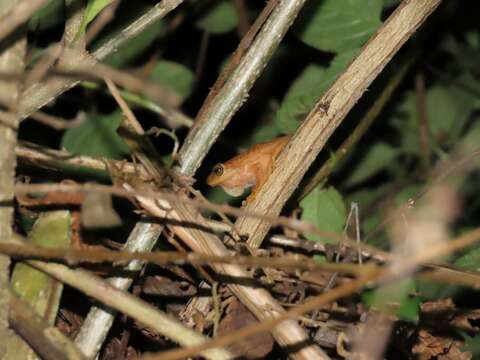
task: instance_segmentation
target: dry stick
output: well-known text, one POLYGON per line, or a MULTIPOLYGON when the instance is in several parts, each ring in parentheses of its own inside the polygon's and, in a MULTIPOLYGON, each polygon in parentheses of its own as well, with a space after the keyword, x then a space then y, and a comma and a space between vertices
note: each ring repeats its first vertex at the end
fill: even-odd
POLYGON ((84 113, 79 113, 74 120, 68 120, 39 111, 31 113, 30 118, 36 121, 41 124, 48 126, 56 130, 63 130, 72 128, 78 126, 85 121, 86 117, 84 113))
MULTIPOLYGON (((368 273, 358 279, 335 288, 300 305, 296 306, 287 312, 276 318, 258 324, 254 324, 243 328, 233 333, 216 338, 207 343, 187 349, 174 350, 161 353, 157 355, 143 357, 142 360, 172 360, 189 357, 196 354, 200 351, 215 346, 226 346, 238 340, 239 337, 249 337, 260 332, 265 331, 287 319, 293 319, 318 308, 328 303, 349 295, 361 289, 367 284, 381 280, 387 282, 398 280, 399 275, 390 273, 391 268, 374 268, 368 273)), ((446 244, 435 248, 435 252, 424 252, 405 263, 407 267, 412 268, 421 263, 426 261, 430 261, 439 256, 445 255, 474 243, 480 241, 480 229, 475 230, 457 238, 446 244)), ((404 272, 402 276, 408 275, 404 272)))
MULTIPOLYGON (((46 263, 35 261, 26 261, 29 265, 79 290, 109 306, 124 313, 146 325, 151 327, 156 331, 183 345, 204 343, 207 338, 199 334, 195 331, 185 327, 179 321, 160 311, 148 303, 129 293, 116 289, 104 280, 89 273, 83 270, 73 270, 63 265, 50 263, 46 263)), ((221 349, 210 349, 202 354, 210 359, 229 359, 233 356, 228 352, 221 349)))
POLYGON ((46 5, 49 0, 22 0, 13 7, 12 7, 10 11, 3 15, 0 19, 0 42, 4 39, 12 32, 17 28, 24 23, 38 10, 42 7, 46 5))
POLYGON ((378 117, 381 112, 396 90, 413 63, 415 58, 410 55, 406 57, 406 60, 401 68, 395 72, 392 78, 371 107, 352 132, 336 151, 334 155, 324 163, 315 175, 311 178, 299 197, 299 201, 307 195, 319 184, 328 177, 330 173, 334 170, 335 165, 343 159, 348 154, 351 149, 363 136, 378 117))
MULTIPOLYGON (((247 209, 255 209, 270 215, 278 215, 285 203, 295 190, 307 170, 334 131, 371 83, 405 42, 426 19, 431 12, 440 4, 441 0, 404 0, 381 27, 364 46, 360 53, 317 103, 278 158, 276 167, 254 200, 248 204, 247 209)), ((249 234, 248 245, 254 249, 259 248, 271 225, 258 219, 246 218, 237 220, 236 226, 241 234, 249 234)))
MULTIPOLYGON (((20 119, 16 111, 21 84, 17 81, 13 82, 0 81, 0 104, 10 104, 14 113, 0 111, 1 122, 0 127, 0 242, 8 241, 12 234, 14 183, 16 163, 15 148, 17 141, 17 130, 20 119), (2 123, 7 120, 7 127, 2 123)), ((6 256, 0 256, 0 354, 4 354, 9 342, 17 340, 15 336, 8 328, 9 298, 8 288, 9 284, 9 273, 10 259, 6 256)), ((16 74, 23 72, 26 49, 26 37, 20 36, 10 43, 3 42, 3 51, 0 55, 0 72, 10 72, 16 74)), ((13 16, 10 11, 15 12, 18 0, 2 0, 0 7, 0 15, 3 21, 6 16, 13 16)), ((24 1, 22 5, 30 4, 30 1, 24 1)))
POLYGON ((250 27, 250 25, 248 17, 248 10, 245 3, 245 0, 233 0, 233 4, 235 8, 238 19, 237 31, 240 37, 242 37, 246 35, 250 27))
MULTIPOLYGON (((0 243, 0 253, 23 259, 29 259, 64 263, 70 265, 76 265, 80 263, 105 263, 131 262, 126 269, 129 273, 139 270, 132 268, 134 262, 138 263, 145 262, 161 265, 174 263, 180 265, 188 264, 197 265, 207 265, 212 263, 245 265, 251 267, 264 267, 306 270, 322 270, 330 272, 340 272, 355 275, 362 275, 369 268, 353 264, 319 263, 311 259, 305 259, 304 257, 290 256, 279 258, 266 258, 232 255, 220 256, 181 252, 168 251, 139 253, 134 249, 127 248, 122 251, 101 250, 49 248, 16 242, 0 243)), ((150 236, 149 232, 157 232, 153 223, 142 232, 133 231, 131 237, 136 236, 138 242, 143 243, 150 236)))
MULTIPOLYGON (((128 26, 111 40, 92 53, 92 57, 82 56, 75 58, 70 58, 69 69, 77 69, 79 66, 84 68, 89 66, 95 64, 94 60, 103 60, 114 52, 128 40, 136 36, 149 26, 163 17, 183 2, 183 0, 163 0, 149 10, 142 16, 128 26)), ((80 81, 77 79, 52 79, 46 82, 33 85, 24 92, 19 107, 20 116, 23 118, 27 117, 30 113, 37 110, 50 102, 64 92, 76 85, 80 81)))
POLYGON ((21 162, 41 167, 45 167, 54 170, 64 170, 65 165, 70 165, 104 171, 108 171, 108 163, 114 169, 119 171, 122 175, 129 176, 134 173, 140 180, 145 181, 151 180, 151 177, 142 166, 138 166, 130 162, 119 160, 110 160, 108 161, 81 155, 73 155, 67 151, 63 150, 56 150, 45 148, 35 144, 27 142, 20 142, 16 149, 16 154, 21 162))

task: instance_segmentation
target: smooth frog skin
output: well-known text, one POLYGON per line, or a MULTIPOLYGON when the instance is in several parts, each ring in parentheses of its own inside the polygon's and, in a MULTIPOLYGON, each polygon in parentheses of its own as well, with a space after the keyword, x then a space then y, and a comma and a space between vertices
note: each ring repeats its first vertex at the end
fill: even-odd
POLYGON ((275 160, 281 151, 291 138, 291 136, 287 135, 268 142, 260 143, 255 145, 245 152, 236 156, 224 163, 215 165, 207 179, 207 184, 213 187, 220 186, 231 196, 238 196, 242 195, 245 189, 253 186, 252 194, 246 200, 247 204, 254 198, 273 170, 275 164, 275 160))

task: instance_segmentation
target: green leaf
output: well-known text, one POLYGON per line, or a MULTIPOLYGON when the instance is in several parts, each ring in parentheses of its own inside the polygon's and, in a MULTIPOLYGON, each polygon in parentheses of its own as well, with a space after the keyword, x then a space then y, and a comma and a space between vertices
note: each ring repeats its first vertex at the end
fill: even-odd
POLYGON ((468 252, 459 258, 455 261, 455 265, 462 268, 470 270, 479 271, 480 271, 480 248, 476 248, 468 252))
POLYGON ((236 12, 231 2, 232 1, 221 1, 216 4, 203 16, 196 22, 196 26, 201 29, 210 33, 215 34, 221 34, 234 30, 238 23, 238 20, 236 12))
MULTIPOLYGON (((301 220, 312 223, 322 230, 333 232, 337 234, 342 234, 346 220, 347 212, 342 196, 335 188, 331 187, 324 189, 317 187, 307 196, 301 201, 300 206, 302 209, 302 213, 301 220)), ((310 240, 333 244, 337 242, 332 239, 314 234, 309 234, 305 237, 310 240)))
POLYGON ((383 286, 375 290, 367 290, 362 295, 362 299, 365 304, 376 309, 387 313, 394 314, 407 321, 417 322, 419 317, 420 305, 420 298, 409 295, 416 292, 415 281, 408 279, 397 281, 396 283, 383 286))
POLYGON ((427 96, 427 111, 431 133, 436 138, 445 137, 449 136, 449 132, 453 126, 456 126, 457 118, 456 119, 457 111, 455 99, 451 95, 451 91, 441 86, 436 86, 429 89, 427 96))
POLYGON ((79 30, 78 29, 78 34, 82 34, 85 32, 86 28, 91 21, 106 7, 114 0, 89 0, 85 9, 85 12, 83 20, 79 30))
POLYGON ((119 159, 130 152, 128 147, 116 132, 122 120, 122 116, 121 112, 115 112, 109 115, 101 115, 89 117, 79 126, 74 128, 68 129, 62 137, 61 146, 74 154, 85 155, 115 159, 119 159))
POLYGON ((280 129, 276 126, 275 122, 270 124, 266 125, 260 127, 256 129, 252 137, 251 138, 252 145, 255 144, 272 140, 280 135, 280 129))
MULTIPOLYGON (((428 122, 429 126, 430 140, 434 148, 440 146, 450 146, 457 143, 472 113, 472 109, 475 105, 476 99, 470 92, 451 86, 435 85, 427 90, 426 97, 428 122)), ((395 111, 392 120, 392 125, 397 129, 401 143, 401 147, 403 152, 411 154, 418 154, 419 150, 417 108, 415 94, 411 91, 406 94, 401 103, 395 111)), ((460 81, 471 86, 476 85, 470 77, 462 76, 460 81)))
POLYGON ((473 354, 473 359, 478 359, 478 355, 480 355, 480 336, 477 335, 472 337, 467 334, 466 332, 462 332, 462 335, 464 339, 464 344, 461 348, 462 351, 468 351, 473 354))
POLYGON ((466 154, 470 153, 478 149, 479 148, 480 140, 480 122, 478 118, 476 118, 472 126, 461 140, 460 143, 460 147, 462 152, 466 154))
POLYGON ((30 19, 28 23, 28 27, 30 31, 40 31, 45 30, 58 25, 64 21, 65 17, 64 4, 64 0, 50 0, 47 5, 36 11, 30 19))
POLYGON ((155 66, 150 76, 151 79, 167 87, 177 93, 181 98, 183 100, 189 96, 193 88, 194 80, 194 74, 190 69, 181 64, 170 61, 159 61, 155 66))
POLYGON ((377 143, 370 147, 365 155, 356 166, 346 181, 346 185, 352 185, 358 183, 367 179, 392 163, 390 162, 395 158, 397 151, 392 147, 384 143, 377 143))
POLYGON ((335 52, 342 52, 348 50, 355 49, 361 46, 381 24, 380 17, 383 3, 382 0, 325 0, 321 2, 310 2, 303 11, 300 21, 300 31, 298 31, 301 40, 307 44, 319 50, 335 52))
POLYGON ((332 83, 351 61, 359 50, 357 49, 338 55, 333 59, 328 68, 326 68, 313 64, 308 65, 290 87, 280 107, 276 113, 275 118, 276 125, 285 135, 293 132, 297 129, 301 122, 332 83))

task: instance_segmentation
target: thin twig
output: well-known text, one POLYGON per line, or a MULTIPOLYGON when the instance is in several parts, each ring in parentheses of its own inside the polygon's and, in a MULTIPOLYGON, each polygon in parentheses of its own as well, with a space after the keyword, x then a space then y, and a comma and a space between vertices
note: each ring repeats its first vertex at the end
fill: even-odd
POLYGON ((426 177, 427 177, 430 172, 431 168, 431 160, 430 133, 429 120, 427 112, 427 104, 425 84, 425 80, 423 74, 420 73, 415 76, 416 103, 417 107, 417 123, 420 153, 426 177))
MULTIPOLYGON (((138 271, 144 262, 160 265, 173 264, 182 265, 186 264, 197 265, 220 264, 234 264, 260 268, 262 267, 307 270, 321 270, 331 272, 339 272, 359 276, 368 270, 368 266, 363 267, 353 264, 319 263, 312 259, 308 259, 294 255, 281 258, 265 258, 249 256, 229 255, 221 256, 171 251, 151 252, 144 252, 140 253, 135 249, 128 248, 123 251, 76 249, 51 248, 16 242, 0 243, 0 253, 22 259, 32 259, 53 262, 59 262, 70 265, 85 263, 112 263, 131 262, 128 268, 124 270, 129 272, 138 271), (136 263, 136 268, 131 267, 136 263)), ((138 237, 137 242, 143 243, 151 237, 150 233, 159 234, 154 224, 150 224, 147 230, 141 233, 137 231, 133 232, 138 237)))
POLYGON ((30 118, 42 124, 50 127, 56 130, 63 130, 79 126, 81 124, 85 121, 86 118, 84 113, 79 113, 74 120, 68 120, 64 119, 38 111, 31 114, 30 118))

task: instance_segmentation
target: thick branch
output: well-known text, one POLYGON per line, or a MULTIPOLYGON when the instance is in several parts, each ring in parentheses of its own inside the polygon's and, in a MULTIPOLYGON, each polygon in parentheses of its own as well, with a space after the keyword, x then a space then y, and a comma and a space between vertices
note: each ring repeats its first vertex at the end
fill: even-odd
MULTIPOLYGON (((280 155, 277 162, 277 166, 255 199, 246 207, 272 215, 278 215, 285 203, 292 194, 304 175, 331 135, 375 78, 392 58, 399 49, 440 3, 442 0, 404 0, 384 24, 362 49, 360 53, 318 102, 294 135, 291 141, 280 155)), ((259 248, 271 225, 261 220, 241 218, 236 223, 239 233, 251 235, 247 243, 253 248, 259 248)))

